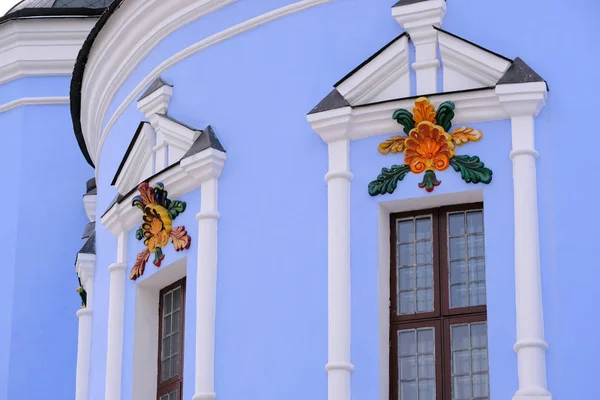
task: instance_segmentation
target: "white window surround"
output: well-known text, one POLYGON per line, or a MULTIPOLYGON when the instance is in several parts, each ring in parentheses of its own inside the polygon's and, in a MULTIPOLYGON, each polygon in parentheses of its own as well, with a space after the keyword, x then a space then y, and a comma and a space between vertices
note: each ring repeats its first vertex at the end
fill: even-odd
MULTIPOLYGON (((133 389, 132 400, 144 400, 156 398, 157 388, 157 380, 158 328, 159 324, 158 313, 160 290, 169 285, 181 279, 187 275, 187 257, 177 261, 161 268, 156 272, 136 285, 134 334, 133 389)), ((185 341, 194 339, 185 336, 185 341)))
POLYGON ((138 131, 135 133, 134 138, 127 152, 126 160, 124 160, 116 178, 114 184, 120 194, 126 194, 138 183, 142 180, 154 174, 155 170, 154 166, 153 149, 156 135, 150 124, 146 122, 142 122, 138 127, 138 131))
POLYGON ((78 253, 76 261, 76 271, 87 294, 87 307, 77 310, 77 316, 79 320, 77 357, 76 378, 76 400, 87 400, 89 391, 89 375, 91 351, 92 320, 94 281, 94 275, 96 260, 96 256, 93 254, 78 253))
MULTIPOLYGON (((169 192, 171 198, 177 198, 197 188, 201 190, 201 202, 199 212, 196 216, 198 223, 197 253, 196 310, 196 355, 195 393, 192 400, 213 400, 217 397, 214 392, 214 343, 217 261, 218 187, 218 182, 226 157, 224 152, 210 148, 183 159, 176 165, 152 178, 148 183, 152 186, 162 181, 169 192)), ((127 245, 127 233, 140 222, 140 210, 130 205, 136 193, 132 193, 120 202, 114 204, 106 214, 101 218, 101 222, 118 238, 116 263, 109 266, 110 278, 106 375, 105 400, 121 400, 121 382, 125 288, 126 272, 128 268, 126 251, 127 245)), ((133 393, 142 393, 135 389, 133 393)), ((195 284, 189 281, 188 285, 195 284)))
MULTIPOLYGON (((512 119, 512 150, 510 154, 513 165, 515 251, 515 276, 517 332, 515 346, 518 362, 515 366, 519 380, 519 387, 512 400, 552 400, 547 388, 545 358, 547 346, 544 335, 540 273, 536 167, 537 152, 534 145, 534 119, 544 105, 547 94, 547 84, 541 81, 521 83, 494 84, 491 88, 477 88, 497 77, 508 65, 508 61, 465 41, 461 41, 439 30, 446 8, 445 0, 429 0, 392 8, 392 14, 408 33, 415 44, 417 60, 411 67, 416 70, 417 94, 428 93, 429 100, 436 108, 442 101, 452 101, 456 104, 454 123, 461 124, 512 119), (445 85, 461 92, 437 93, 437 58, 438 36, 442 47, 442 56, 465 54, 444 73, 445 85)), ((350 321, 351 312, 350 273, 350 183, 353 175, 350 169, 350 141, 373 136, 398 133, 399 129, 396 121, 391 118, 394 111, 401 108, 412 109, 414 97, 371 104, 342 105, 338 108, 329 109, 316 107, 306 118, 313 130, 329 145, 329 171, 325 177, 328 187, 328 346, 328 400, 351 400, 351 374, 354 368, 351 362, 350 321)), ((380 201, 379 259, 386 266, 380 268, 380 350, 382 364, 380 382, 381 400, 388 399, 389 378, 386 366, 389 359, 388 346, 389 281, 382 281, 389 262, 389 212, 398 207, 405 209, 415 202, 421 208, 427 201, 437 201, 435 196, 426 196, 390 206, 380 201)), ((470 201, 475 194, 454 194, 440 201, 453 203, 463 196, 470 201)))

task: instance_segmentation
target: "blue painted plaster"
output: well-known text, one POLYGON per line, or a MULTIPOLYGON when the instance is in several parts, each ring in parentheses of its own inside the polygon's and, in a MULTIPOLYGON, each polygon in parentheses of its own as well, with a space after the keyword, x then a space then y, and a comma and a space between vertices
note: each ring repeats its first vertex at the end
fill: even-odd
POLYGON ((69 97, 69 91, 70 77, 55 76, 49 77, 36 76, 17 79, 0 85, 0 105, 25 97, 54 97, 58 96, 69 97))
MULTIPOLYGON (((216 390, 220 399, 305 399, 308 392, 318 398, 326 397, 327 325, 327 192, 323 177, 327 170, 327 148, 307 125, 304 115, 330 91, 333 83, 402 31, 390 16, 388 0, 353 0, 332 2, 271 23, 211 47, 171 67, 162 77, 175 87, 169 114, 199 129, 210 123, 229 153, 220 183, 219 260, 216 342, 216 390)), ((443 28, 512 58, 520 56, 549 82, 551 91, 545 108, 536 120, 536 144, 541 156, 538 161, 538 185, 544 305, 548 351, 548 382, 555 399, 597 399, 600 393, 591 383, 595 375, 592 361, 600 355, 600 349, 591 336, 599 324, 580 312, 599 302, 596 286, 600 273, 594 264, 597 220, 593 204, 598 192, 591 182, 599 140, 586 120, 595 116, 596 72, 595 37, 600 33, 589 17, 598 6, 590 0, 567 2, 528 1, 480 2, 457 0, 449 3, 443 28), (568 35, 554 32, 560 26, 569 26, 568 35)), ((466 185, 452 169, 438 176, 444 182, 433 194, 484 188, 488 284, 488 307, 492 398, 511 398, 517 389, 516 357, 512 349, 515 339, 512 168, 508 155, 510 148, 510 122, 474 124, 485 132, 484 140, 459 150, 480 156, 494 171, 494 182, 488 186, 466 185)), ((353 400, 377 399, 379 381, 377 301, 377 201, 430 196, 416 186, 421 178, 409 174, 394 195, 370 199, 365 188, 383 166, 392 165, 394 156, 379 156, 375 149, 381 138, 369 138, 352 143, 352 361, 356 367, 352 380, 353 400)), ((131 90, 158 64, 195 41, 290 1, 271 1, 258 4, 239 2, 185 27, 163 40, 136 69, 112 100, 106 121, 131 90)), ((104 210, 116 193, 108 186, 142 115, 132 103, 113 127, 99 162, 99 212, 104 210)), ((98 275, 94 327, 91 399, 103 400, 108 280, 105 270, 98 275)), ((116 240, 100 228, 98 236, 100 266, 114 262, 116 240)), ((126 324, 123 397, 131 392, 131 320, 126 324)), ((186 360, 185 395, 190 396, 193 367, 186 360)), ((129 319, 134 307, 129 283, 126 313, 129 319)), ((196 213, 189 203, 188 214, 196 213)))

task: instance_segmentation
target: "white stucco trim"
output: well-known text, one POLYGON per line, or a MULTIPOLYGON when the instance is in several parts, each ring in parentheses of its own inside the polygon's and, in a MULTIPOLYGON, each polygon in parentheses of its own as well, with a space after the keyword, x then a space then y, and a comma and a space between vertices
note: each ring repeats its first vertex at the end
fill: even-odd
MULTIPOLYGON (((82 94, 82 122, 83 134, 92 160, 96 163, 99 157, 104 142, 114 124, 127 107, 142 93, 144 89, 169 68, 187 58, 211 46, 222 42, 230 38, 269 23, 278 19, 333 0, 302 0, 247 20, 203 39, 175 54, 164 61, 145 77, 129 94, 112 115, 104 129, 102 127, 110 101, 113 99, 118 89, 133 70, 110 69, 104 60, 94 62, 101 65, 104 72, 110 71, 114 76, 102 79, 94 76, 86 70, 84 78, 84 84, 91 85, 88 90, 84 87, 82 94), (108 79, 112 82, 121 82, 117 85, 107 85, 108 79), (95 103, 90 103, 93 99, 95 103)), ((128 49, 118 53, 120 58, 128 58, 135 53, 128 49)), ((94 48, 107 46, 96 44, 94 48)), ((153 4, 159 1, 154 0, 147 3, 153 4)), ((137 66, 143 57, 139 61, 136 54, 137 66)), ((191 22, 186 19, 182 19, 186 23, 191 22)), ((127 3, 133 5, 141 2, 127 3)), ((152 10, 156 14, 159 10, 152 10)), ((146 19, 145 13, 142 19, 146 19)))
POLYGON ((84 195, 83 199, 85 211, 90 221, 91 222, 95 222, 96 218, 96 203, 97 195, 93 194, 95 195, 84 195))
POLYGON ((408 40, 406 35, 392 43, 392 44, 342 82, 336 88, 349 103, 353 105, 386 100, 410 95, 410 75, 408 66, 410 55, 408 40))
POLYGON ((89 32, 98 18, 41 18, 39 19, 21 19, 7 22, 0 25, 0 84, 28 76, 58 75, 71 76, 78 53, 89 32))
POLYGON ((156 140, 154 131, 149 123, 142 123, 141 130, 137 136, 135 141, 132 145, 131 149, 116 180, 115 185, 118 192, 122 194, 126 193, 138 183, 145 178, 152 175, 155 171, 154 167, 153 148, 156 140))
MULTIPOLYGON (((539 250, 538 217, 535 160, 538 154, 534 147, 534 118, 544 105, 547 94, 546 82, 499 85, 495 89, 477 90, 428 96, 430 100, 437 108, 441 101, 452 100, 456 105, 454 123, 478 122, 511 119, 513 148, 510 154, 513 164, 515 223, 515 280, 517 319, 517 342, 514 348, 517 353, 519 388, 513 400, 552 400, 547 388, 545 354, 547 346, 544 336, 539 250)), ((361 107, 349 107, 308 115, 307 119, 313 129, 330 146, 330 175, 332 171, 332 163, 338 163, 339 155, 331 153, 332 144, 345 142, 370 136, 397 133, 400 126, 390 117, 398 108, 410 108, 414 102, 412 98, 361 107)), ((329 294, 330 310, 333 303, 336 311, 342 315, 350 306, 349 295, 344 305, 335 303, 347 297, 341 294, 345 283, 341 274, 340 260, 346 252, 346 244, 340 239, 349 235, 350 221, 346 222, 340 211, 351 198, 346 198, 344 186, 339 184, 333 193, 329 184, 329 235, 335 234, 336 240, 329 240, 329 294), (338 283, 332 283, 331 269, 337 270, 341 275, 334 275, 338 283), (332 210, 331 205, 332 198, 340 205, 332 210)), ((350 332, 336 332, 336 341, 332 344, 331 336, 332 328, 346 325, 339 315, 332 316, 330 311, 329 322, 329 351, 340 348, 349 338, 350 332)), ((344 391, 349 385, 349 373, 347 382, 329 380, 329 400, 348 400, 351 394, 344 391)), ((425 207, 425 200, 430 196, 412 200, 421 208, 425 207)), ((351 176, 351 171, 345 171, 346 176, 351 176)), ((380 388, 380 392, 387 390, 386 386, 380 388)), ((380 383, 385 383, 385 378, 380 378, 380 383)))
POLYGON ((446 0, 430 0, 407 5, 397 6, 392 8, 392 15, 410 36, 415 46, 415 61, 412 66, 416 73, 416 85, 418 94, 434 93, 438 91, 438 82, 437 71, 440 66, 440 62, 437 57, 438 47, 438 33, 433 27, 441 27, 446 11, 446 0))
POLYGON ((76 371, 76 391, 75 400, 87 400, 89 393, 89 377, 91 354, 92 320, 94 280, 94 276, 96 257, 94 254, 88 254, 78 253, 76 261, 76 271, 87 294, 87 308, 79 309, 76 314, 79 320, 78 335, 77 360, 76 371))
POLYGON ((48 105, 65 104, 69 104, 70 101, 68 96, 57 96, 53 97, 25 97, 13 100, 7 103, 0 104, 0 113, 6 112, 19 107, 27 105, 48 105))
POLYGON ((512 400, 551 400, 552 396, 547 390, 546 363, 545 355, 548 346, 545 340, 542 301, 537 194, 536 160, 538 154, 535 148, 534 119, 544 105, 547 94, 546 84, 542 82, 531 83, 499 85, 496 90, 504 107, 511 117, 512 135, 512 150, 510 155, 513 165, 515 250, 515 283, 517 330, 516 341, 514 348, 517 354, 519 387, 512 400))
MULTIPOLYGON (((132 386, 132 400, 141 400, 156 399, 157 383, 156 377, 158 372, 157 359, 158 352, 159 302, 160 290, 181 279, 187 275, 187 257, 162 267, 153 274, 136 285, 134 336, 134 350, 132 386)), ((191 340, 184 336, 184 341, 191 340)), ((186 307, 189 300, 186 296, 186 307)))

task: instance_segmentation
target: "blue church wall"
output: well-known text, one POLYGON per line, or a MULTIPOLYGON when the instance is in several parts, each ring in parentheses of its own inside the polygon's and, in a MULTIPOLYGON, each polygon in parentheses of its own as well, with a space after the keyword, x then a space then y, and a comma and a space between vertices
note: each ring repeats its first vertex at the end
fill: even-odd
MULTIPOLYGON (((351 0, 328 3, 278 20, 203 50, 168 69, 161 77, 174 87, 168 114, 200 130, 210 123, 226 149, 228 158, 219 181, 219 232, 215 367, 216 391, 220 399, 305 399, 307 389, 323 398, 328 388, 324 366, 327 361, 327 189, 323 177, 327 171, 327 147, 306 122, 305 114, 330 91, 333 83, 402 31, 390 15, 389 0, 351 0)), ((589 385, 592 375, 591 361, 600 355, 600 348, 589 338, 599 325, 595 319, 581 319, 575 311, 599 302, 595 283, 600 274, 594 264, 597 218, 592 205, 598 191, 590 181, 600 137, 579 123, 595 116, 594 85, 588 77, 595 75, 594 36, 589 25, 569 23, 569 35, 555 35, 554 27, 582 19, 592 1, 554 2, 508 0, 502 4, 456 0, 449 5, 443 28, 512 58, 520 56, 550 83, 550 92, 546 106, 536 120, 536 146, 541 155, 537 163, 542 276, 546 338, 550 346, 547 357, 549 389, 556 399, 597 399, 600 392, 589 385), (560 48, 577 55, 577 60, 556 55, 560 48)), ((443 182, 433 195, 479 189, 484 192, 488 284, 487 288, 492 398, 511 398, 517 388, 515 338, 512 165, 508 155, 511 148, 510 121, 470 125, 484 131, 483 141, 458 150, 479 157, 495 172, 492 185, 467 185, 451 170, 437 176, 443 182)), ((352 377, 352 398, 359 400, 376 399, 379 386, 377 252, 378 201, 430 196, 416 186, 421 177, 408 175, 393 195, 372 199, 365 189, 383 167, 395 163, 394 155, 382 156, 375 151, 383 136, 356 141, 351 145, 352 197, 352 360, 356 367, 352 377)), ((240 22, 292 1, 265 1, 255 5, 239 1, 177 31, 161 42, 135 70, 112 100, 104 123, 141 80, 165 59, 193 43, 240 22)), ((108 298, 108 266, 116 260, 116 239, 99 224, 95 306, 92 345, 91 400, 103 400, 108 298)), ((104 146, 99 164, 98 215, 102 214, 117 192, 109 185, 139 121, 145 118, 132 102, 114 125, 104 146)), ((198 190, 185 196, 189 208, 176 222, 185 225, 193 239, 191 250, 180 253, 167 249, 168 262, 187 256, 189 283, 194 281, 197 223, 194 218, 200 203, 198 190)), ((127 284, 123 378, 123 398, 131 396, 135 283, 127 284)), ((195 311, 187 308, 186 354, 194 354, 194 345, 195 311)), ((193 392, 193 357, 186 358, 184 397, 193 392)), ((128 267, 132 266, 140 244, 129 234, 128 267)), ((193 305, 193 285, 188 284, 188 305, 193 305)), ((156 268, 149 263, 146 275, 156 268)))
MULTIPOLYGON (((70 77, 54 76, 41 76, 37 77, 29 77, 17 79, 0 85, 0 105, 22 98, 51 97, 59 96, 68 97, 69 91, 70 77)), ((70 118, 64 129, 70 129, 71 123, 70 118)), ((71 139, 67 135, 66 139, 71 139)))
MULTIPOLYGON (((8 238, 4 243, 10 254, 3 264, 8 273, 4 278, 14 288, 2 294, 8 297, 2 305, 11 308, 4 316, 12 321, 1 335, 6 335, 2 343, 10 345, 10 354, 3 358, 3 370, 8 365, 8 376, 3 373, 4 385, 2 396, 8 399, 16 398, 28 400, 47 396, 48 387, 53 387, 53 395, 59 398, 69 398, 74 391, 74 382, 77 346, 77 319, 75 312, 79 306, 74 262, 75 256, 82 245, 81 234, 88 220, 83 207, 82 195, 85 191, 85 182, 94 173, 78 153, 78 147, 72 136, 69 107, 65 105, 27 106, 0 115, 0 125, 5 133, 5 154, 0 165, 5 174, 4 181, 9 189, 5 197, 7 213, 2 235, 8 238)), ((50 92, 59 79, 45 84, 41 78, 37 82, 50 92)))

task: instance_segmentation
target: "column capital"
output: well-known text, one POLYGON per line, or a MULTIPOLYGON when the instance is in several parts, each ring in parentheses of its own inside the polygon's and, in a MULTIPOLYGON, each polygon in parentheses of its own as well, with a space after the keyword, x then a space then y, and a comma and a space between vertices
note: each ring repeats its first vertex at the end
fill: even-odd
POLYGON ((547 96, 547 87, 545 82, 529 82, 527 83, 521 83, 501 84, 496 86, 495 91, 502 106, 511 118, 525 116, 536 117, 545 104, 547 96))
POLYGON ((392 15, 395 19, 410 36, 412 41, 416 44, 432 42, 437 40, 437 32, 433 27, 441 27, 446 11, 446 0, 425 0, 427 1, 409 2, 399 1, 396 5, 392 7, 392 15))

